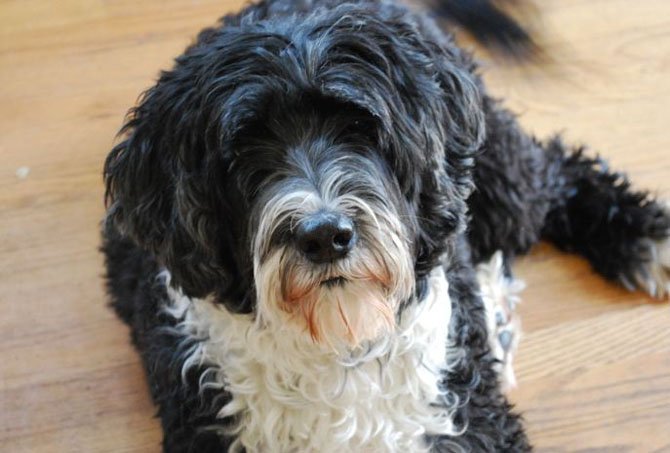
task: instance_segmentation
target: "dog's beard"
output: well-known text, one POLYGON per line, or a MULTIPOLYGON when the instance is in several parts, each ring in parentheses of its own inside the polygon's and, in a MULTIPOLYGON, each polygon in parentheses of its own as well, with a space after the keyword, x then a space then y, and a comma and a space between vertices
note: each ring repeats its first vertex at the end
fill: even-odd
MULTIPOLYGON (((411 296, 414 288, 414 277, 409 247, 399 220, 387 210, 375 210, 369 205, 357 210, 364 213, 358 218, 361 228, 358 243, 346 258, 327 264, 313 264, 291 245, 281 246, 266 254, 263 261, 260 257, 260 247, 255 252, 255 276, 258 301, 258 315, 261 322, 277 327, 298 329, 307 339, 337 351, 354 348, 367 341, 375 340, 394 329, 397 311, 400 304, 411 296)), ((260 231, 267 232, 269 228, 261 228, 260 231)), ((357 205, 364 203, 358 199, 357 205)))
POLYGON ((336 350, 343 345, 354 347, 367 340, 372 340, 395 328, 395 310, 406 292, 406 288, 398 288, 399 282, 395 282, 391 270, 386 264, 363 253, 355 253, 352 257, 329 265, 315 266, 307 262, 298 253, 286 247, 276 251, 262 267, 258 281, 261 315, 271 321, 287 322, 302 330, 315 342, 324 344, 336 350))
POLYGON ((394 271, 385 263, 356 254, 344 261, 322 266, 314 266, 304 260, 297 252, 286 247, 275 251, 261 267, 257 277, 260 316, 267 322, 290 325, 301 330, 314 341, 338 350, 343 346, 354 347, 368 340, 374 340, 395 327, 395 314, 399 304, 407 297, 412 283, 394 278, 394 271))

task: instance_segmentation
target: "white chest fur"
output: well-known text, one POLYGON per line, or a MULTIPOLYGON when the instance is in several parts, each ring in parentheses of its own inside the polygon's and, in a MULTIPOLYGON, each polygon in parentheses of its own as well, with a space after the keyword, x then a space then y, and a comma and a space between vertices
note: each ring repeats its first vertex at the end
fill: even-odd
POLYGON ((451 309, 447 282, 442 269, 435 269, 429 279, 429 291, 425 300, 406 310, 394 333, 344 357, 310 341, 308 335, 291 328, 272 328, 261 325, 250 315, 235 315, 205 299, 190 299, 173 290, 169 290, 171 305, 165 309, 182 322, 178 325, 184 334, 205 338, 186 360, 184 368, 209 363, 220 385, 232 394, 232 401, 220 410, 219 417, 235 416, 241 421, 232 433, 237 439, 235 447, 244 447, 248 451, 297 452, 311 451, 326 452, 362 451, 379 452, 414 452, 426 450, 423 434, 454 434, 452 408, 434 407, 430 404, 448 392, 437 385, 439 374, 449 363, 447 338, 451 309))

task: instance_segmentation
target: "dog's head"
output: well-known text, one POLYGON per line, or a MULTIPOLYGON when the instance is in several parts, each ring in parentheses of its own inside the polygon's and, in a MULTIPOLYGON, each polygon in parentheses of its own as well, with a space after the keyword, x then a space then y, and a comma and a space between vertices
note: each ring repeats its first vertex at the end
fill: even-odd
POLYGON ((411 297, 448 247, 448 238, 464 224, 465 202, 471 187, 470 169, 484 133, 478 88, 462 56, 450 43, 426 40, 424 26, 402 10, 377 11, 345 5, 306 16, 209 30, 147 91, 123 128, 127 138, 112 150, 105 164, 109 223, 152 253, 172 274, 172 282, 190 296, 213 294, 231 309, 256 313, 262 322, 300 329, 308 339, 332 345, 352 345, 377 337, 392 327, 400 306, 411 297))

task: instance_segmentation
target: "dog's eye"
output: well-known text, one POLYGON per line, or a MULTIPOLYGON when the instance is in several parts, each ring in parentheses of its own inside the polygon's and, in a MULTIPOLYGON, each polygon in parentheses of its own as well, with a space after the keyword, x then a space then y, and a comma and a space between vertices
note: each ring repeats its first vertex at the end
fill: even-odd
POLYGON ((346 126, 342 129, 341 134, 343 136, 348 137, 352 136, 365 137, 372 139, 374 139, 376 129, 374 124, 371 120, 361 119, 355 119, 355 120, 348 122, 346 126))

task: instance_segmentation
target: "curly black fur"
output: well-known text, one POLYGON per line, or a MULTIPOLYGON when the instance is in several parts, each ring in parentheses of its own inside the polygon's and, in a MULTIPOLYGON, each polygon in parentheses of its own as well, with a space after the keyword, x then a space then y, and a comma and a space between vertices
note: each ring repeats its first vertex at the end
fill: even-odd
POLYGON ((453 305, 450 339, 466 352, 456 369, 444 376, 444 384, 458 395, 462 404, 455 417, 464 434, 432 439, 435 451, 450 451, 458 446, 468 451, 526 451, 530 449, 520 421, 498 388, 473 266, 499 249, 509 258, 525 252, 543 236, 588 258, 603 276, 627 282, 650 258, 642 240, 668 238, 669 215, 645 195, 631 192, 626 181, 580 151, 569 151, 558 138, 542 143, 522 132, 513 116, 487 95, 470 56, 427 19, 393 3, 373 1, 299 0, 266 0, 222 19, 222 25, 203 31, 195 42, 139 101, 122 131, 126 138, 110 152, 105 165, 108 210, 103 233, 109 291, 119 316, 131 326, 134 343, 141 354, 163 425, 165 451, 226 451, 230 441, 209 428, 235 422, 215 416, 231 395, 206 385, 206 367, 192 368, 183 380, 181 365, 196 340, 181 337, 173 322, 158 309, 168 296, 155 278, 161 268, 170 269, 173 284, 193 298, 212 294, 232 312, 254 312, 255 299, 250 246, 249 216, 265 181, 288 170, 285 152, 299 144, 350 146, 351 152, 371 153, 380 175, 392 175, 383 190, 402 207, 411 235, 418 289, 429 271, 440 264, 446 268, 453 305))

